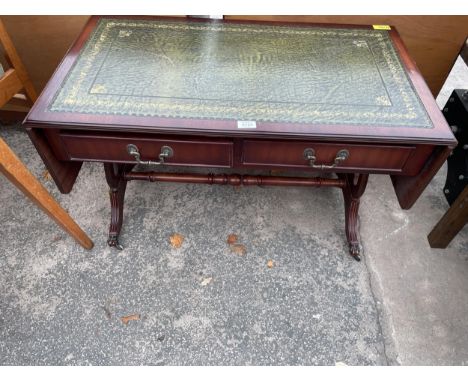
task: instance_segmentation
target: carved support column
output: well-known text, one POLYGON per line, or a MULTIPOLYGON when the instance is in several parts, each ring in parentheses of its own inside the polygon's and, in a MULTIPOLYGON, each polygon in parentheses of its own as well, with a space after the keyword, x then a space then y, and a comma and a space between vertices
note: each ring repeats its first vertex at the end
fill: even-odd
POLYGON ((339 178, 346 180, 346 186, 342 189, 345 205, 345 225, 346 235, 349 246, 349 250, 351 255, 355 260, 360 261, 360 255, 361 249, 358 236, 359 236, 358 227, 358 213, 360 201, 360 198, 365 191, 368 179, 368 174, 338 174, 339 178))
POLYGON ((123 217, 124 200, 127 182, 124 177, 125 171, 130 171, 135 165, 108 163, 104 163, 104 168, 107 182, 109 186, 109 191, 111 207, 111 220, 109 230, 109 234, 107 243, 111 247, 115 247, 120 250, 124 248, 120 245, 118 240, 122 225, 123 217))

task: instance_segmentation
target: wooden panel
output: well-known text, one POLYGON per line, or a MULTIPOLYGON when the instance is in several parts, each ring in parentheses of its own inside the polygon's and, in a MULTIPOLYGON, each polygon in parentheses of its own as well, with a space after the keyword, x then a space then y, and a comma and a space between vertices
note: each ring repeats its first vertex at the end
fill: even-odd
POLYGON ((37 129, 25 128, 32 142, 36 148, 48 170, 61 193, 69 193, 72 189, 81 168, 83 162, 67 162, 59 160, 51 148, 42 130, 37 129))
POLYGON ((400 205, 402 209, 410 209, 414 204, 432 179, 447 159, 452 150, 452 147, 436 147, 433 151, 421 170, 418 176, 414 177, 391 175, 392 182, 400 205))
POLYGON ((306 22, 324 23, 365 24, 385 24, 394 25, 398 30, 412 57, 415 61, 429 86, 434 96, 438 94, 456 59, 462 47, 468 36, 468 16, 226 16, 225 19, 254 20, 306 22))
POLYGON ((110 136, 95 134, 86 134, 80 135, 64 132, 59 135, 71 160, 90 160, 135 163, 134 159, 127 151, 127 144, 136 145, 143 161, 157 161, 162 147, 167 145, 173 149, 173 156, 164 160, 169 165, 232 167, 233 143, 227 140, 217 140, 209 141, 202 139, 176 139, 172 138, 140 136, 136 135, 128 136, 110 136))
POLYGON ((345 149, 349 151, 349 157, 332 171, 348 170, 352 169, 358 171, 360 170, 377 172, 382 171, 388 172, 401 173, 409 156, 416 147, 406 146, 357 145, 345 143, 338 144, 318 142, 284 142, 252 140, 245 140, 243 146, 243 153, 242 160, 243 164, 250 165, 299 168, 310 168, 308 160, 304 158, 304 150, 311 148, 315 151, 316 161, 316 165, 329 165, 334 163, 334 159, 340 150, 345 149))

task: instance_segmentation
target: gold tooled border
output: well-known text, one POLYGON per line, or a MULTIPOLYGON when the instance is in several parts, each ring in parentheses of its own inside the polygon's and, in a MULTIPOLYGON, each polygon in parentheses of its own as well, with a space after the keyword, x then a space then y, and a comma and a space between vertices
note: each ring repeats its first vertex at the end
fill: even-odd
MULTIPOLYGON (((285 27, 247 25, 239 24, 202 24, 161 21, 136 21, 101 19, 95 31, 88 41, 58 92, 49 107, 49 111, 71 111, 85 112, 92 103, 92 110, 102 110, 119 108, 119 102, 122 107, 122 101, 105 100, 97 98, 90 101, 84 97, 79 97, 82 86, 94 64, 96 58, 108 41, 109 36, 114 28, 130 28, 141 27, 157 29, 225 31, 231 32, 288 34, 369 38, 376 39, 381 48, 383 56, 405 106, 405 112, 401 113, 364 111, 322 110, 301 109, 302 118, 328 118, 337 119, 349 117, 354 120, 365 119, 381 120, 398 118, 410 122, 422 117, 424 127, 432 127, 432 124, 413 89, 389 38, 387 31, 350 29, 285 27)), ((145 103, 147 108, 160 111, 156 113, 149 113, 139 109, 128 114, 133 115, 156 116, 182 118, 193 117, 193 113, 216 115, 234 114, 239 112, 238 108, 233 106, 201 104, 186 104, 174 102, 174 100, 166 101, 152 99, 145 103)), ((275 122, 274 118, 285 117, 292 118, 286 122, 304 122, 294 120, 298 111, 279 107, 276 104, 272 107, 256 104, 253 108, 255 114, 264 116, 256 119, 275 122)))

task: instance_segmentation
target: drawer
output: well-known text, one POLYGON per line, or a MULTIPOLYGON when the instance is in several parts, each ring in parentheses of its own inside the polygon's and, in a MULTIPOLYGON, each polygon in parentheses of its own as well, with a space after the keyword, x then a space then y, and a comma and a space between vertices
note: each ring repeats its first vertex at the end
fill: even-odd
POLYGON ((224 167, 232 167, 233 159, 233 143, 228 140, 216 139, 212 140, 198 139, 184 139, 160 137, 155 137, 150 135, 136 134, 107 135, 100 133, 91 133, 67 132, 61 131, 60 136, 64 150, 69 159, 73 160, 132 163, 136 162, 135 158, 127 152, 127 148, 129 144, 136 146, 142 161, 158 161, 163 146, 169 146, 172 150, 172 156, 164 159, 164 164, 171 165, 224 167))
POLYGON ((243 141, 242 160, 243 165, 249 166, 303 168, 311 168, 310 161, 304 157, 304 151, 311 148, 315 158, 314 165, 333 165, 338 153, 342 150, 347 150, 348 156, 332 169, 322 168, 317 168, 317 170, 327 171, 346 170, 352 171, 363 170, 370 172, 402 173, 409 158, 416 148, 411 146, 375 145, 344 143, 309 142, 249 140, 243 141))

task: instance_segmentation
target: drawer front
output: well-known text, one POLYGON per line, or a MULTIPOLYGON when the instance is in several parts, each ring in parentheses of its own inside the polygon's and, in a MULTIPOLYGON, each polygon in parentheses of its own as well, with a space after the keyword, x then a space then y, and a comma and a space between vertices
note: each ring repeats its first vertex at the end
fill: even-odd
POLYGON ((349 154, 347 158, 339 162, 337 166, 332 169, 322 168, 317 170, 325 170, 335 171, 340 169, 353 171, 358 170, 381 172, 402 173, 406 163, 411 154, 415 151, 415 147, 409 146, 396 146, 336 143, 312 142, 290 142, 251 140, 245 140, 243 144, 242 163, 247 166, 261 166, 303 168, 311 168, 309 160, 305 158, 304 151, 312 148, 315 158, 314 164, 319 167, 323 165, 333 165, 338 154, 342 150, 347 150, 349 154))
POLYGON ((67 154, 71 160, 124 162, 122 163, 136 163, 135 158, 128 153, 127 148, 129 144, 136 146, 142 161, 159 161, 159 155, 163 146, 169 146, 172 150, 172 156, 164 160, 165 164, 169 165, 231 167, 233 162, 233 143, 227 140, 179 139, 146 137, 133 135, 128 137, 124 136, 107 136, 100 134, 82 134, 61 132, 60 137, 67 154))

